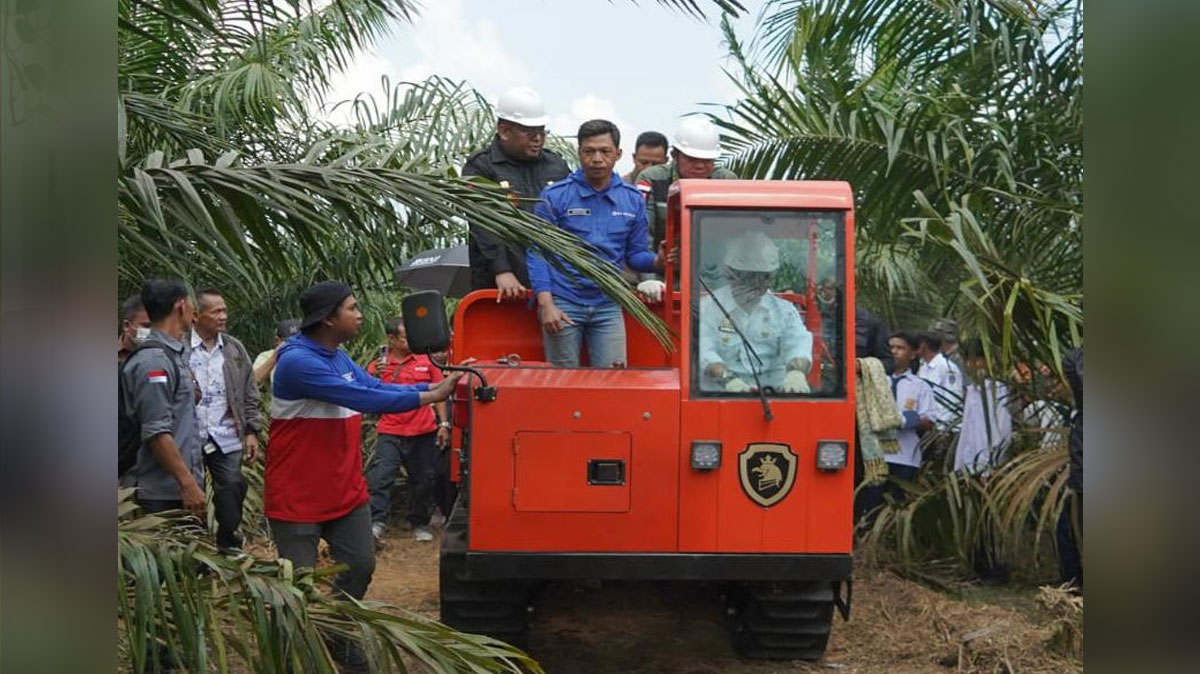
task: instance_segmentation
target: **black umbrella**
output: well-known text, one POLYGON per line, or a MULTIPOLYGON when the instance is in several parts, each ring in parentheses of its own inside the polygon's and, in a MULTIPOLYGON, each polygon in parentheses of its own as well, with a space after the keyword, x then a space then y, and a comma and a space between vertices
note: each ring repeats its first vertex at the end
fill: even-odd
POLYGON ((472 288, 467 244, 449 248, 428 250, 418 254, 397 268, 395 272, 395 277, 398 284, 405 287, 421 290, 436 290, 448 297, 461 297, 470 292, 472 288))

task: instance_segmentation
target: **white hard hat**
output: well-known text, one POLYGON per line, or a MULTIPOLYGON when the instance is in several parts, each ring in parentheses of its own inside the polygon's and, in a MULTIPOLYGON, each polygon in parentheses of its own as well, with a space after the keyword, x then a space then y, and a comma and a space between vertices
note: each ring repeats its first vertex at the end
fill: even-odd
POLYGON ((682 121, 676 131, 674 138, 674 148, 687 156, 699 159, 716 159, 720 154, 720 142, 718 129, 708 119, 697 117, 689 117, 682 121))
POLYGON ((774 242, 762 232, 752 231, 741 235, 730 243, 726 252, 724 262, 727 267, 740 271, 765 273, 777 270, 780 264, 778 248, 774 242))
POLYGON ((539 94, 529 87, 514 87, 505 91, 499 99, 496 109, 498 119, 512 122, 523 126, 532 127, 544 126, 547 121, 544 104, 539 94))

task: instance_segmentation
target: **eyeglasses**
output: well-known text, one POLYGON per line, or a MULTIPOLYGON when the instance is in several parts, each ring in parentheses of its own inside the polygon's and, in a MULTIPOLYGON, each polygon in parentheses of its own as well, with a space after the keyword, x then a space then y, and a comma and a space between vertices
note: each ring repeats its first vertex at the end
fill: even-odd
POLYGON ((535 140, 539 138, 543 138, 549 133, 545 127, 529 127, 517 124, 512 124, 511 128, 515 131, 521 134, 528 140, 535 140))

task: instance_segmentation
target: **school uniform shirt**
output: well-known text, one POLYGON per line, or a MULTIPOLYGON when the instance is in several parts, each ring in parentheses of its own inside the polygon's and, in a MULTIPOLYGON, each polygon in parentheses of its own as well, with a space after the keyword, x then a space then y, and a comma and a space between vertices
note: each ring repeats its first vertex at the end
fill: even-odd
MULTIPOLYGON (((534 210, 535 215, 583 239, 600 258, 611 264, 619 271, 623 262, 636 271, 653 271, 657 255, 649 250, 646 208, 640 192, 613 172, 607 185, 600 191, 595 190, 585 178, 582 170, 576 170, 565 179, 546 188, 534 210)), ((530 249, 527 258, 531 286, 535 293, 549 291, 554 296, 576 304, 597 306, 613 302, 592 280, 583 277, 567 263, 563 262, 565 272, 550 264, 539 254, 530 249)))
POLYGON ((972 383, 965 387, 962 424, 955 448, 955 471, 963 471, 978 474, 997 464, 1012 435, 1012 418, 1007 408, 1009 389, 1002 383, 988 379, 981 384, 972 383))
MULTIPOLYGON (((380 372, 379 359, 374 359, 368 364, 367 372, 385 382, 393 384, 425 384, 429 386, 435 385, 445 379, 443 374, 426 355, 409 354, 400 359, 389 353, 386 363, 380 372)), ((438 428, 432 404, 426 405, 407 412, 383 414, 376 427, 378 433, 410 437, 435 432, 438 428)))
POLYGON ((921 363, 919 370, 919 377, 927 382, 932 389, 935 407, 931 417, 935 422, 944 423, 950 422, 953 417, 952 407, 951 403, 957 403, 962 395, 962 378, 961 373, 951 369, 951 363, 939 352, 930 361, 921 363))
MULTIPOLYGON (((907 371, 901 374, 891 376, 891 384, 898 411, 903 416, 905 412, 916 412, 919 417, 931 418, 935 408, 932 390, 927 382, 907 371)), ((922 454, 919 437, 915 429, 902 428, 898 432, 900 451, 894 454, 885 454, 885 460, 889 463, 914 467, 920 467, 922 454)))

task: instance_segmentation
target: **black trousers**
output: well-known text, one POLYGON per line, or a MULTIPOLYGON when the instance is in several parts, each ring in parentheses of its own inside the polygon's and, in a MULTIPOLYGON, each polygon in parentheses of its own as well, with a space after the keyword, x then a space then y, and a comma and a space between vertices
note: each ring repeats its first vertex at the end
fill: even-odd
POLYGON ((241 470, 243 453, 241 450, 227 454, 219 450, 204 454, 204 462, 209 474, 213 490, 213 506, 217 526, 216 539, 218 546, 222 548, 240 548, 242 541, 238 533, 243 517, 243 505, 247 491, 247 484, 241 470))
POLYGON ((1082 534, 1083 497, 1082 492, 1071 492, 1066 498, 1056 528, 1056 538, 1061 576, 1060 582, 1067 583, 1079 588, 1083 587, 1083 573, 1080 540, 1077 536, 1082 534))
POLYGON ((436 466, 439 450, 436 445, 436 432, 413 436, 403 436, 379 433, 372 461, 366 476, 370 497, 371 522, 386 523, 391 510, 391 491, 401 464, 405 468, 408 479, 408 499, 407 519, 414 527, 429 525, 432 513, 436 466))
POLYGON ((435 472, 434 495, 434 502, 445 518, 449 517, 458 493, 458 484, 450 480, 451 462, 451 449, 447 448, 439 451, 435 462, 436 468, 435 472))
POLYGON ((903 502, 906 497, 906 490, 895 480, 910 481, 915 480, 919 471, 917 467, 891 463, 888 464, 889 479, 882 484, 865 487, 859 493, 858 503, 861 507, 862 518, 861 522, 868 526, 874 522, 878 509, 884 505, 884 494, 890 494, 895 502, 903 502))
POLYGON ((319 539, 327 541, 333 561, 348 565, 347 570, 337 576, 334 583, 337 588, 355 599, 362 599, 371 581, 375 567, 374 544, 368 507, 365 503, 338 519, 315 523, 301 523, 270 519, 269 524, 279 557, 291 560, 295 567, 314 568, 316 564, 319 539))

